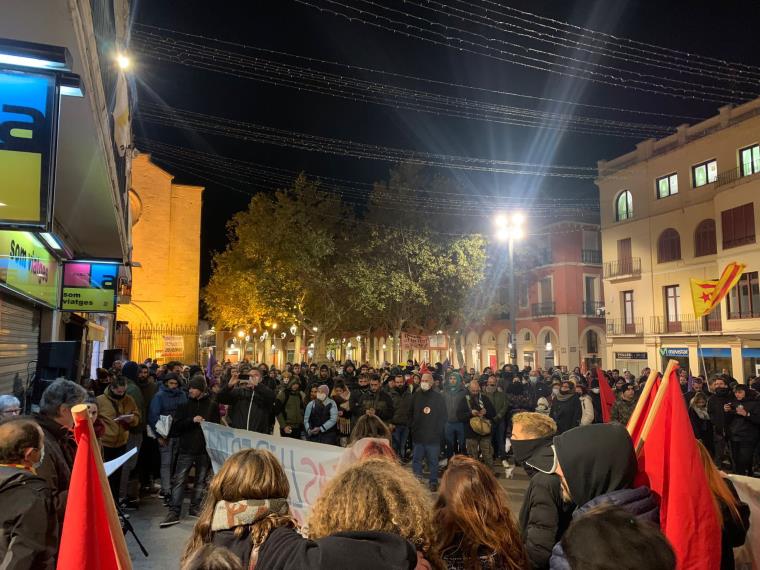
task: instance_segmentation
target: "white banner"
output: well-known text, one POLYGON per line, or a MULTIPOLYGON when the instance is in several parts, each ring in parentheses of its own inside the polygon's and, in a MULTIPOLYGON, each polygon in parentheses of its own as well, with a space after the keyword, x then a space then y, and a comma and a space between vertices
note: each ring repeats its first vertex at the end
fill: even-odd
POLYGON ((339 459, 343 453, 343 448, 296 439, 279 437, 250 431, 231 428, 215 423, 203 422, 201 426, 206 440, 207 448, 214 472, 217 472, 228 457, 238 451, 251 448, 268 450, 278 458, 286 473, 290 486, 290 501, 291 511, 301 524, 305 523, 309 510, 330 477, 335 473, 339 459))
POLYGON ((163 358, 167 359, 180 358, 184 358, 184 337, 181 335, 163 335, 164 343, 164 348, 162 354, 163 358))
POLYGON ((730 474, 728 477, 734 485, 741 500, 748 504, 750 508, 750 526, 743 546, 734 549, 735 561, 735 569, 740 570, 760 570, 760 479, 730 474))

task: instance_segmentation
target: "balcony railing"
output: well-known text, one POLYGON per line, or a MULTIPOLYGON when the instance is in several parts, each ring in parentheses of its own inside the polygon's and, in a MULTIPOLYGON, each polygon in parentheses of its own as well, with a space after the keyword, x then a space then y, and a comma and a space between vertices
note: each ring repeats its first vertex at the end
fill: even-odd
POLYGON ((691 314, 681 314, 670 318, 666 316, 658 316, 650 317, 649 322, 649 328, 648 332, 652 334, 695 334, 699 332, 714 332, 722 330, 722 324, 719 314, 711 314, 705 317, 697 317, 691 314))
POLYGON ((555 301, 547 301, 549 302, 544 302, 532 304, 531 309, 531 313, 533 317, 544 317, 551 316, 555 315, 555 301))
POLYGON ((628 321, 624 319, 606 319, 606 330, 608 335, 643 335, 643 319, 639 318, 635 318, 628 321))
POLYGON ((603 318, 603 315, 599 314, 600 310, 604 308, 604 301, 587 301, 583 301, 583 314, 589 317, 598 317, 603 318))
POLYGON ((602 262, 601 250, 582 249, 581 255, 581 259, 582 263, 589 264, 601 264, 602 262))
POLYGON ((630 276, 640 276, 641 272, 641 259, 638 257, 630 257, 604 263, 604 268, 603 273, 605 279, 609 279, 630 276))

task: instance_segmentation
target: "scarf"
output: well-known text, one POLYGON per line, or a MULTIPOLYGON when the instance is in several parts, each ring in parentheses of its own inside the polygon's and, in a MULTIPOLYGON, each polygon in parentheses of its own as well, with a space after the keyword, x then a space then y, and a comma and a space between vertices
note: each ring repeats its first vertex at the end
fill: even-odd
POLYGON ((555 396, 556 400, 563 402, 568 400, 572 398, 576 394, 573 392, 571 392, 567 394, 562 394, 560 393, 555 396))
POLYGON ((270 514, 286 515, 289 509, 288 498, 277 498, 276 499, 244 500, 234 502, 218 501, 214 508, 211 528, 212 532, 229 529, 240 526, 253 524, 270 514))
POLYGON ((709 420, 709 414, 706 408, 699 407, 692 404, 690 407, 696 414, 701 420, 709 420))

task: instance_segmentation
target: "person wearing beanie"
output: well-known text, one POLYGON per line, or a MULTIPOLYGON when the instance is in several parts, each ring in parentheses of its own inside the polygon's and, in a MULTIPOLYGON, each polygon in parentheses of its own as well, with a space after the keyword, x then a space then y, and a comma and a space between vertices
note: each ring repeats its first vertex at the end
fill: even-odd
POLYGON ((209 470, 210 463, 201 426, 203 422, 219 423, 220 419, 218 403, 208 395, 206 379, 201 371, 189 379, 188 386, 188 400, 179 406, 173 420, 170 435, 178 438, 178 456, 172 482, 170 512, 160 526, 164 528, 179 523, 184 497, 185 485, 191 469, 195 466, 195 479, 189 512, 189 516, 198 516, 209 470))
POLYGON ((320 384, 317 389, 317 398, 309 402, 304 412, 304 428, 306 431, 307 439, 311 441, 333 445, 337 445, 338 436, 337 431, 338 408, 335 402, 329 398, 330 389, 327 384, 320 384))

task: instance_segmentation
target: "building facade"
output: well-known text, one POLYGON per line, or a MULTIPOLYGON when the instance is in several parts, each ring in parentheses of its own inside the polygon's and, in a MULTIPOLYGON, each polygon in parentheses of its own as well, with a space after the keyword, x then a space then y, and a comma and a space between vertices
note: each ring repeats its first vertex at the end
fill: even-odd
POLYGON ((132 161, 132 175, 129 193, 132 227, 132 257, 136 263, 133 268, 129 304, 119 304, 117 314, 117 342, 125 357, 138 361, 154 357, 164 362, 173 359, 194 363, 198 358, 198 325, 199 313, 201 212, 203 187, 173 183, 174 176, 153 163, 149 155, 135 152, 132 161))
POLYGON ((675 134, 663 139, 642 141, 633 152, 598 164, 601 216, 608 365, 638 373, 644 366, 661 367, 672 357, 695 373, 707 371, 708 376, 726 369, 739 380, 756 373, 760 364, 760 293, 758 286, 760 255, 755 236, 760 195, 760 98, 737 107, 721 107, 718 115, 692 126, 681 125, 675 134), (696 319, 691 298, 690 279, 717 279, 726 265, 734 260, 747 265, 739 283, 710 315, 696 319))

